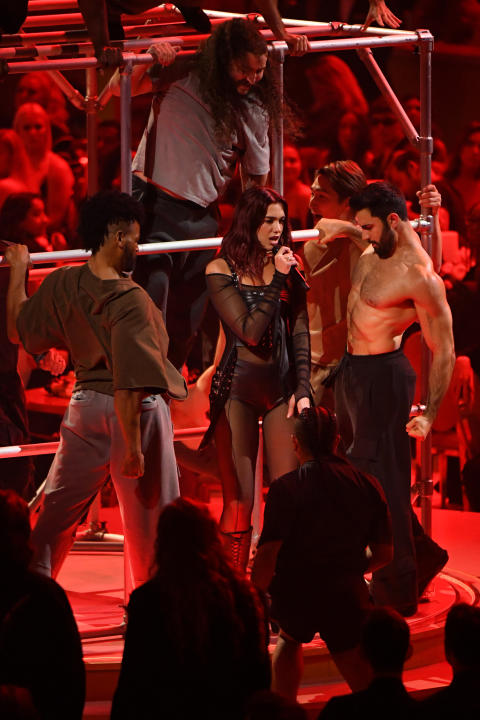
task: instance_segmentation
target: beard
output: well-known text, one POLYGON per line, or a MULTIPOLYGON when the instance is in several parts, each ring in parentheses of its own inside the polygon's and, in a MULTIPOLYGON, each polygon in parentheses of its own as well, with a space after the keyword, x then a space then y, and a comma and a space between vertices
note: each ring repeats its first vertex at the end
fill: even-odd
POLYGON ((393 253, 395 249, 395 234, 391 227, 385 226, 383 230, 379 241, 377 245, 373 245, 374 252, 382 259, 386 259, 390 257, 393 253))
POLYGON ((137 255, 136 250, 128 245, 126 245, 122 259, 122 272, 128 274, 133 273, 136 263, 137 255))

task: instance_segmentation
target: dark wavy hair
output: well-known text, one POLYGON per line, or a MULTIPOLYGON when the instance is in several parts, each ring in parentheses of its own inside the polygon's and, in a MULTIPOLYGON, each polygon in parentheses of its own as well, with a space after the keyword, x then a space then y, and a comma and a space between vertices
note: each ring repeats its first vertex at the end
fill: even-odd
POLYGON ((249 616, 258 619, 258 644, 266 648, 266 637, 263 622, 263 611, 256 593, 246 579, 240 576, 230 563, 224 550, 217 524, 204 505, 185 498, 179 498, 164 508, 158 520, 155 550, 153 581, 157 583, 168 608, 168 627, 179 659, 192 652, 202 657, 211 644, 212 636, 212 627, 219 618, 222 622, 222 635, 226 645, 240 657, 246 638, 246 629, 244 620, 239 612, 239 607, 250 608, 249 616))
POLYGON ((288 215, 288 207, 284 198, 273 189, 264 187, 251 187, 243 193, 235 209, 231 227, 225 235, 221 246, 220 255, 227 258, 239 276, 248 276, 262 280, 266 252, 258 240, 257 233, 265 218, 269 205, 278 203, 282 206, 285 214, 285 225, 278 244, 291 246, 291 236, 288 215))
POLYGON ((94 255, 103 244, 109 225, 125 222, 129 224, 137 221, 141 227, 144 221, 144 209, 142 204, 127 194, 115 190, 99 192, 85 201, 81 207, 78 231, 85 249, 91 250, 94 255))
POLYGON ((402 221, 406 221, 408 217, 405 197, 394 186, 389 183, 383 182, 375 182, 370 184, 363 190, 350 198, 349 204, 354 213, 364 209, 368 209, 373 217, 379 217, 385 224, 388 216, 392 212, 398 214, 402 221))
MULTIPOLYGON (((257 29, 253 21, 237 18, 220 24, 196 53, 193 70, 198 77, 202 97, 210 107, 215 121, 215 132, 219 138, 229 137, 236 128, 236 116, 245 111, 244 97, 238 93, 229 73, 232 62, 242 58, 249 52, 256 56, 268 53, 267 43, 257 29)), ((273 65, 276 61, 269 57, 263 77, 250 91, 249 95, 257 98, 265 109, 273 126, 279 128, 280 117, 285 114, 285 120, 293 126, 293 114, 289 111, 283 111, 285 105, 274 75, 273 65)))

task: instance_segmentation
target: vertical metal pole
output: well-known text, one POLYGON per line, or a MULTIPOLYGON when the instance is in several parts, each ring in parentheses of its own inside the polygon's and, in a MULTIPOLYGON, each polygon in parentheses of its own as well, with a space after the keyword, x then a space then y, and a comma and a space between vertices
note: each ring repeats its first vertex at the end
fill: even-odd
POLYGON ((88 192, 88 196, 91 196, 98 192, 98 156, 97 147, 98 143, 97 122, 97 96, 98 90, 97 75, 97 71, 95 67, 86 68, 86 99, 85 103, 87 132, 87 148, 88 164, 87 168, 88 174, 87 178, 88 192))
MULTIPOLYGON (((420 154, 421 188, 431 183, 431 163, 433 147, 433 140, 431 136, 431 62, 433 46, 433 41, 429 39, 420 44, 420 97, 421 111, 419 144, 420 154)), ((432 535, 432 500, 433 490, 432 467, 432 447, 431 432, 422 444, 421 459, 420 493, 421 503, 421 521, 425 531, 428 535, 432 535)), ((422 401, 426 403, 428 396, 428 382, 431 365, 431 353, 423 339, 422 343, 421 384, 421 393, 422 401)), ((432 217, 430 227, 421 229, 422 244, 430 256, 432 251, 432 217)))
POLYGON ((120 71, 120 106, 121 128, 121 191, 131 195, 132 191, 131 162, 131 84, 132 62, 128 60, 120 71))
MULTIPOLYGON (((279 111, 278 128, 274 127, 272 131, 272 188, 283 195, 283 117, 279 111)), ((275 59, 277 62, 274 67, 279 90, 282 102, 283 102, 284 86, 284 67, 283 67, 285 52, 283 49, 275 49, 270 52, 275 53, 275 59)))

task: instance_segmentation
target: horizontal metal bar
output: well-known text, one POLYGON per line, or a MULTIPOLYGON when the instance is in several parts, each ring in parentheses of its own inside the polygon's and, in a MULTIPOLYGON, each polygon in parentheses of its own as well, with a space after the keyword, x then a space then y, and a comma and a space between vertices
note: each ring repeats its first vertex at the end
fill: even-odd
MULTIPOLYGON (((65 54, 71 53, 77 55, 93 55, 93 46, 92 42, 74 43, 69 42, 64 44, 60 43, 49 45, 34 45, 26 47, 21 46, 17 47, 6 47, 0 48, 0 58, 6 59, 34 57, 42 57, 65 54)), ((140 50, 148 48, 153 43, 165 42, 176 46, 183 46, 185 38, 182 36, 155 37, 154 38, 150 37, 120 41, 114 41, 112 45, 120 48, 125 51, 140 50)))
MULTIPOLYGON (((0 447, 0 459, 5 458, 35 456, 53 454, 57 451, 59 444, 59 440, 54 442, 36 443, 12 446, 6 446, 0 447)), ((189 438, 202 437, 208 428, 207 425, 195 428, 184 428, 174 429, 174 440, 182 438, 189 438)))
MULTIPOLYGON (((360 33, 363 35, 400 35, 410 32, 406 31, 384 27, 371 26, 365 30, 362 30, 362 25, 357 24, 353 25, 346 23, 332 21, 328 22, 324 22, 286 18, 282 17, 283 25, 294 27, 298 33, 298 27, 307 27, 316 28, 319 32, 327 34, 360 33)), ((225 11, 209 10, 203 10, 211 19, 218 18, 227 19, 237 17, 245 17, 245 15, 240 13, 230 13, 225 11)), ((265 19, 259 13, 259 21, 266 24, 265 19)))
MULTIPOLYGON (((222 237, 167 242, 149 243, 139 245, 138 252, 139 255, 166 253, 175 252, 180 252, 188 250, 214 249, 220 246, 222 241, 222 237)), ((30 259, 33 264, 43 264, 55 262, 67 262, 83 261, 89 258, 92 252, 82 249, 34 253, 30 253, 30 259)), ((292 231, 292 241, 297 242, 318 237, 318 231, 312 228, 311 230, 292 231)), ((5 262, 3 257, 0 256, 0 265, 5 262)))

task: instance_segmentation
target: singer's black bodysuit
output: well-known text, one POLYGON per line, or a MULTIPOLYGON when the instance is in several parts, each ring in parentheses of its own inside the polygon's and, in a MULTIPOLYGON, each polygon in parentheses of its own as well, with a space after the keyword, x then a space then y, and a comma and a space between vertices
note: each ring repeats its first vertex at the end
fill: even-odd
POLYGON ((201 445, 207 443, 214 430, 220 469, 226 498, 230 493, 252 503, 255 467, 258 444, 258 419, 263 417, 263 435, 271 480, 295 468, 297 464, 291 441, 292 423, 286 418, 288 401, 293 393, 296 400, 310 396, 310 349, 305 290, 288 276, 276 270, 269 285, 255 286, 240 283, 227 258, 224 258, 231 270, 230 274, 215 273, 206 275, 209 296, 220 318, 226 339, 225 349, 212 383, 210 398, 210 427, 201 445))

